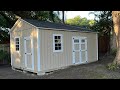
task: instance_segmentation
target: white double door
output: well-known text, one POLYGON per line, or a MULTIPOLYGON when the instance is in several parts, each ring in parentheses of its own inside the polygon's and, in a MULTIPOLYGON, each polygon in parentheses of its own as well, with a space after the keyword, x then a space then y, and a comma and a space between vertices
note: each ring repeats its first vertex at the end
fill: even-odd
POLYGON ((72 37, 73 49, 72 48, 73 56, 73 63, 76 64, 86 63, 87 61, 87 38, 85 37, 74 37, 76 36, 72 37))

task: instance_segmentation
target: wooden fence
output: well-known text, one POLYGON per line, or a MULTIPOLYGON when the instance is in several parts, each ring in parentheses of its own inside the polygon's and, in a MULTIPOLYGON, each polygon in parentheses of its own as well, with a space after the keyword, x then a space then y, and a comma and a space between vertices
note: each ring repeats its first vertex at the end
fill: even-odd
POLYGON ((0 50, 7 51, 9 54, 10 52, 10 44, 0 44, 0 50))
POLYGON ((109 45, 109 43, 110 41, 108 36, 100 36, 98 39, 98 48, 99 54, 104 54, 108 52, 110 48, 109 45))
MULTIPOLYGON (((9 56, 7 56, 5 57, 10 57, 10 44, 0 44, 0 50, 7 51, 9 56)), ((0 65, 3 64, 8 64, 8 60, 0 60, 0 65)))

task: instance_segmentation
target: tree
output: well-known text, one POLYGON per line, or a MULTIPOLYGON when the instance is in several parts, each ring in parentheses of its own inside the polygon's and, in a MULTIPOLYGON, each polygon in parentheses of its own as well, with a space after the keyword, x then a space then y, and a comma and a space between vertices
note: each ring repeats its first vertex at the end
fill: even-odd
POLYGON ((5 27, 6 27, 6 23, 7 23, 6 19, 0 14, 0 26, 5 27))
POLYGON ((0 26, 4 27, 11 28, 16 20, 15 15, 16 14, 14 14, 10 11, 0 11, 0 15, 2 16, 2 20, 4 20, 7 22, 4 22, 4 24, 5 25, 1 24, 2 22, 0 24, 0 26))
POLYGON ((89 28, 93 26, 95 23, 95 21, 93 20, 89 20, 86 18, 82 18, 79 16, 77 16, 72 19, 68 19, 66 20, 66 24, 73 25, 77 25, 83 27, 89 28))
POLYGON ((11 28, 12 27, 14 23, 14 18, 13 20, 14 15, 9 11, 5 12, 7 11, 0 11, 0 43, 4 43, 5 41, 9 41, 10 37, 9 32, 9 28, 11 28), (12 15, 12 16, 11 17, 11 15, 12 15))
POLYGON ((61 21, 58 16, 58 15, 53 12, 55 11, 0 11, 0 41, 1 43, 6 40, 9 40, 9 36, 10 37, 8 28, 11 28, 14 24, 17 19, 18 19, 17 16, 21 17, 22 18, 34 19, 46 21, 57 22, 61 22, 61 21))
POLYGON ((89 14, 94 14, 95 15, 95 19, 96 23, 90 28, 92 29, 99 32, 98 36, 99 34, 99 37, 106 37, 109 43, 108 42, 107 48, 107 52, 105 53, 110 54, 110 52, 114 50, 116 48, 112 46, 115 46, 115 43, 113 38, 114 36, 113 37, 113 32, 112 17, 112 12, 110 11, 94 11, 96 12, 92 12, 89 14))
POLYGON ((45 21, 50 21, 55 22, 54 18, 56 14, 54 14, 54 11, 14 11, 13 13, 21 17, 22 18, 26 18, 30 19, 28 18, 35 19, 45 21))
POLYGON ((113 21, 114 31, 116 36, 117 42, 117 51, 116 56, 113 63, 118 63, 116 64, 120 65, 120 11, 112 11, 112 17, 113 21))
POLYGON ((66 12, 62 11, 62 22, 65 23, 64 20, 65 13, 66 12))
POLYGON ((95 24, 95 20, 88 20, 88 22, 91 27, 95 24))
POLYGON ((4 28, 5 29, 1 28, 0 29, 0 43, 4 43, 5 41, 9 41, 10 38, 8 29, 4 28))
POLYGON ((96 12, 92 12, 89 14, 94 14, 95 16, 95 20, 96 22, 91 28, 99 32, 99 35, 105 36, 103 35, 109 35, 111 30, 112 30, 112 15, 111 11, 94 11, 96 12))

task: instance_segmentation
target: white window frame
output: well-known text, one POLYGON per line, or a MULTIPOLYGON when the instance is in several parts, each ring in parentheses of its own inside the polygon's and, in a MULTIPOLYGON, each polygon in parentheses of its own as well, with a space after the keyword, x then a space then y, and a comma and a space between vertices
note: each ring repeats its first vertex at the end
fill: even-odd
POLYGON ((53 52, 63 52, 63 35, 61 34, 53 34, 53 52), (60 36, 61 38, 61 50, 55 50, 55 42, 54 37, 56 36, 60 36))
POLYGON ((20 52, 20 37, 16 36, 18 37, 15 37, 14 42, 15 40, 15 50, 16 52, 20 52), (19 51, 16 51, 16 38, 19 38, 19 51))

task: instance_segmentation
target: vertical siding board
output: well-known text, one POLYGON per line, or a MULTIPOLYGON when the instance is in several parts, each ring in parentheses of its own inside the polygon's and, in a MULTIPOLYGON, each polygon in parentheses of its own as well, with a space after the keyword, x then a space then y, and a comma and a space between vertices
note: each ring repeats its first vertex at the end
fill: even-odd
MULTIPOLYGON (((65 45, 64 43, 65 47, 65 49, 64 47, 66 56, 65 59, 65 65, 66 67, 69 62, 68 55, 67 56, 67 51, 69 47, 69 41, 68 37, 69 39, 68 33, 70 32, 66 33, 68 32, 65 32, 65 36, 63 36, 67 39, 63 39, 66 41, 64 41, 65 45)), ((68 54, 70 53, 69 51, 68 54)))
POLYGON ((44 49, 43 44, 43 37, 44 39, 43 34, 43 30, 41 30, 41 34, 40 38, 41 36, 40 41, 40 45, 41 43, 40 48, 41 52, 40 50, 41 54, 41 58, 40 56, 41 60, 40 58, 41 68, 41 72, 43 69, 43 47, 44 49))
POLYGON ((50 48, 50 42, 49 44, 50 41, 50 30, 49 33, 48 31, 49 35, 47 35, 47 37, 48 39, 49 38, 48 40, 47 38, 47 63, 47 68, 50 68, 50 58, 49 60, 50 56, 49 54, 51 53, 49 52, 48 51, 50 51, 49 46, 50 48))
POLYGON ((45 58, 44 60, 44 32, 43 30, 41 35, 42 37, 41 41, 42 43, 41 42, 42 46, 41 49, 42 49, 41 53, 42 52, 41 58, 42 56, 42 61, 41 59, 42 64, 41 62, 42 66, 41 64, 43 71, 45 67, 44 62, 45 58))
POLYGON ((45 54, 45 68, 46 70, 48 65, 49 67, 47 59, 48 56, 47 55, 48 51, 47 53, 48 47, 47 48, 48 41, 48 37, 47 39, 48 35, 45 34, 48 32, 44 32, 44 35, 45 39, 44 39, 45 51, 44 56, 45 54), (46 44, 45 42, 46 40, 46 44))
POLYGON ((48 47, 47 47, 49 42, 48 41, 49 38, 47 37, 50 36, 46 34, 49 32, 45 32, 45 35, 44 33, 46 43, 45 44, 45 53, 46 51, 45 55, 46 54, 45 58, 47 59, 45 59, 46 63, 45 61, 46 65, 46 70, 49 66, 48 59, 48 55, 49 51, 48 53, 48 47))
MULTIPOLYGON (((62 52, 58 52, 57 54, 56 52, 56 62, 58 65, 57 69, 58 68, 60 67, 60 60, 62 57, 63 56, 59 57, 60 56, 62 52), (58 59, 58 63, 57 61, 58 59)), ((61 34, 60 30, 59 32, 58 30, 57 33, 58 35, 60 33, 61 34)))
POLYGON ((45 63, 46 61, 46 52, 47 54, 46 49, 46 44, 47 44, 46 40, 45 32, 43 33, 44 37, 43 42, 45 47, 44 47, 44 67, 46 70, 46 64, 48 63, 45 63), (45 43, 45 42, 46 42, 46 43, 45 43))
POLYGON ((65 63, 63 62, 66 67, 69 63, 69 58, 67 58, 71 56, 70 48, 71 49, 70 47, 72 46, 69 44, 69 42, 71 38, 69 38, 69 32, 65 32, 64 39, 64 45, 65 49, 64 47, 65 53, 65 58, 64 56, 65 60, 65 63), (68 51, 69 49, 69 53, 68 51))
POLYGON ((69 60, 69 58, 71 55, 70 56, 71 50, 70 53, 69 51, 67 56, 67 51, 71 48, 68 48, 71 46, 69 42, 70 42, 71 38, 69 36, 69 31, 67 34, 67 31, 65 37, 66 35, 65 39, 66 37, 65 42, 65 46, 66 50, 65 48, 66 52, 66 67, 69 63, 70 58, 69 60))
POLYGON ((62 56, 62 63, 61 64, 63 64, 61 66, 63 66, 63 65, 66 66, 66 60, 68 59, 66 57, 68 56, 66 55, 67 53, 66 53, 66 49, 68 48, 66 47, 66 40, 68 39, 66 38, 67 33, 66 32, 63 33, 63 51, 66 54, 64 56, 62 56), (64 56, 65 56, 65 59, 64 59, 64 56), (65 38, 66 38, 66 39, 65 38))
POLYGON ((41 30, 39 28, 39 34, 38 32, 39 36, 39 38, 40 42, 39 40, 40 45, 39 49, 40 47, 39 51, 40 49, 40 72, 41 70, 41 63, 42 57, 41 59, 42 54, 41 56, 42 52, 41 53, 42 49, 41 51, 41 44, 42 46, 41 42, 42 38, 41 37, 41 30))
MULTIPOLYGON (((51 69, 52 64, 51 66, 51 59, 52 61, 51 56, 51 51, 52 53, 51 46, 52 48, 51 44, 53 43, 49 43, 49 49, 50 53, 48 53, 49 55, 48 59, 49 58, 51 58, 47 60, 49 60, 49 66, 50 64, 49 68, 51 69)), ((50 34, 49 37, 49 41, 52 42, 51 31, 48 33, 50 34)))
MULTIPOLYGON (((55 64, 57 68, 58 67, 57 63, 55 62, 59 60, 56 60, 57 53, 56 55, 56 53, 58 52, 52 52, 54 53, 53 60, 53 68, 55 68, 55 64)), ((54 32, 53 31, 53 33, 54 33, 54 32)))
POLYGON ((69 54, 65 56, 67 56, 66 61, 66 66, 69 65, 70 65, 70 61, 71 59, 70 58, 72 54, 71 50, 72 48, 72 43, 71 42, 72 38, 70 37, 70 33, 68 32, 66 32, 66 54, 68 50, 69 52, 67 53, 69 54))
POLYGON ((52 70, 53 66, 52 64, 53 62, 53 54, 54 56, 53 51, 53 35, 51 30, 51 44, 50 42, 51 46, 51 50, 50 54, 51 56, 50 61, 51 65, 50 63, 51 66, 50 66, 52 70))
MULTIPOLYGON (((64 44, 65 38, 64 40, 65 34, 66 33, 61 33, 63 37, 62 39, 63 39, 63 52, 62 51, 61 56, 63 57, 60 57, 61 59, 60 63, 60 67, 61 67, 65 64, 65 60, 67 60, 63 58, 64 56, 62 55, 63 53, 64 52, 65 52, 65 48, 64 49, 65 45, 65 42, 64 44), (64 62, 64 63, 63 64, 63 62, 64 62)), ((66 53, 65 53, 64 54, 66 56, 66 53)))
MULTIPOLYGON (((46 52, 46 59, 47 63, 46 68, 50 68, 49 59, 49 53, 51 53, 47 51, 49 51, 50 51, 49 48, 49 38, 50 34, 48 35, 46 35, 46 42, 47 42, 46 46, 46 50, 47 54, 46 52)), ((48 33, 49 33, 49 32, 48 31, 48 33)))
POLYGON ((45 47, 46 49, 45 44, 46 40, 45 39, 45 32, 43 32, 43 38, 44 36, 43 41, 43 47, 44 45, 43 52, 44 50, 43 55, 43 65, 44 69, 46 69, 46 65, 45 60, 46 62, 45 55, 46 55, 45 52, 45 47))

